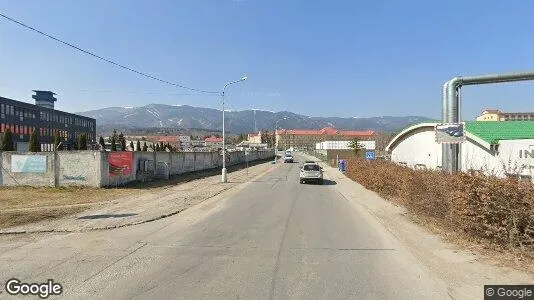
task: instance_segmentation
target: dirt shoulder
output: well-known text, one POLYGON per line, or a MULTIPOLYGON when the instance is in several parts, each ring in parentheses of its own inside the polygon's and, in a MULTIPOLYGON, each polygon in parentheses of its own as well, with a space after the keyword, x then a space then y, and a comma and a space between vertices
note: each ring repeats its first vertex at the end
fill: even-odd
POLYGON ((220 170, 211 170, 203 172, 184 174, 168 180, 161 180, 144 183, 139 183, 119 188, 105 189, 71 187, 55 189, 51 188, 12 187, 0 189, 0 195, 7 195, 0 198, 0 233, 50 232, 54 231, 73 232, 121 227, 150 221, 178 213, 183 210, 227 190, 247 182, 252 178, 260 175, 276 166, 266 161, 253 164, 247 168, 243 166, 234 166, 229 169, 228 182, 224 184, 220 183, 220 170))
POLYGON ((120 198, 140 195, 149 191, 137 189, 125 188, 112 189, 81 187, 65 187, 57 188, 17 186, 15 187, 0 187, 0 228, 5 228, 43 220, 57 219, 65 216, 83 211, 97 204, 107 203, 120 198))

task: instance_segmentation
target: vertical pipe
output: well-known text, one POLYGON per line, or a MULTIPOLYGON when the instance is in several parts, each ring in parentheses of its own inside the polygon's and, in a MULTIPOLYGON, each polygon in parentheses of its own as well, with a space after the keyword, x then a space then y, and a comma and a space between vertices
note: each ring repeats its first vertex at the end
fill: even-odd
MULTIPOLYGON (((447 91, 447 104, 446 123, 459 123, 459 104, 458 91, 462 84, 462 77, 455 77, 448 82, 447 91)), ((459 144, 451 144, 453 145, 448 145, 450 149, 447 153, 447 171, 450 173, 454 173, 458 171, 458 164, 459 144)))
MULTIPOLYGON (((485 75, 481 76, 455 77, 444 84, 443 89, 443 110, 443 123, 457 123, 461 121, 460 110, 460 96, 459 92, 463 84, 464 85, 472 85, 519 81, 534 80, 534 72, 519 72, 521 73, 498 74, 485 75)), ((442 162, 443 170, 450 172, 457 172, 460 166, 459 161, 460 149, 459 145, 449 145, 443 144, 442 162)))
MULTIPOLYGON (((448 98, 448 89, 449 81, 448 81, 443 85, 442 90, 442 121, 443 123, 447 123, 449 111, 450 110, 448 98)), ((451 172, 450 161, 449 156, 450 158, 450 146, 447 144, 442 144, 442 162, 441 160, 442 171, 447 172, 451 172)))

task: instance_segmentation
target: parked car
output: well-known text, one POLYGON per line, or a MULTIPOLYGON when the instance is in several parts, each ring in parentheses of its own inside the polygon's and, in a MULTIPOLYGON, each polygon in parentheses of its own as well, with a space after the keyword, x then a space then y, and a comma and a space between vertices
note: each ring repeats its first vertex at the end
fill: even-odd
POLYGON ((286 154, 284 158, 284 163, 293 163, 294 161, 294 159, 292 155, 290 154, 286 154))
POLYGON ((323 171, 321 167, 316 163, 305 163, 302 167, 300 171, 300 183, 313 182, 320 183, 318 184, 323 184, 323 171))

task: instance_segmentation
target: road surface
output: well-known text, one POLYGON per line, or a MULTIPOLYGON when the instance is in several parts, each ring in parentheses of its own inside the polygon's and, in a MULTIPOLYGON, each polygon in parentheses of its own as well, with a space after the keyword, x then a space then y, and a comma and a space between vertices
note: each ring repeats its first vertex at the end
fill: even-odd
MULTIPOLYGON (((418 299, 449 299, 445 284, 424 267, 374 218, 337 193, 334 181, 326 180, 324 185, 299 184, 298 175, 299 163, 281 165, 237 191, 226 193, 177 215, 155 222, 113 230, 82 233, 0 237, 0 277, 4 282, 9 278, 15 277, 25 282, 43 282, 50 278, 63 285, 64 293, 60 298, 77 299, 418 299)), ((2 291, 0 298, 13 298, 2 291)))

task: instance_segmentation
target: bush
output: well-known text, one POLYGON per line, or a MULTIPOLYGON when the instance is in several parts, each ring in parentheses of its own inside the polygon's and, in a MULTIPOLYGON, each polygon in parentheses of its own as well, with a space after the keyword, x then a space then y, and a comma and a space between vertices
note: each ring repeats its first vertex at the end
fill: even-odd
POLYGON ((415 170, 386 161, 375 161, 369 162, 359 158, 355 158, 348 161, 347 176, 384 197, 401 203, 412 213, 423 217, 448 230, 474 237, 484 239, 503 246, 534 250, 534 185, 511 179, 503 179, 472 173, 460 173, 451 175, 435 171, 415 170))
POLYGON ((41 152, 41 145, 39 139, 39 132, 38 130, 34 130, 30 137, 29 144, 29 151, 32 152, 41 152))
POLYGON ((10 129, 8 127, 4 132, 2 139, 2 150, 5 151, 14 151, 14 145, 13 134, 12 134, 10 129))
POLYGON ((87 135, 85 134, 81 134, 78 139, 78 150, 87 150, 87 135))

